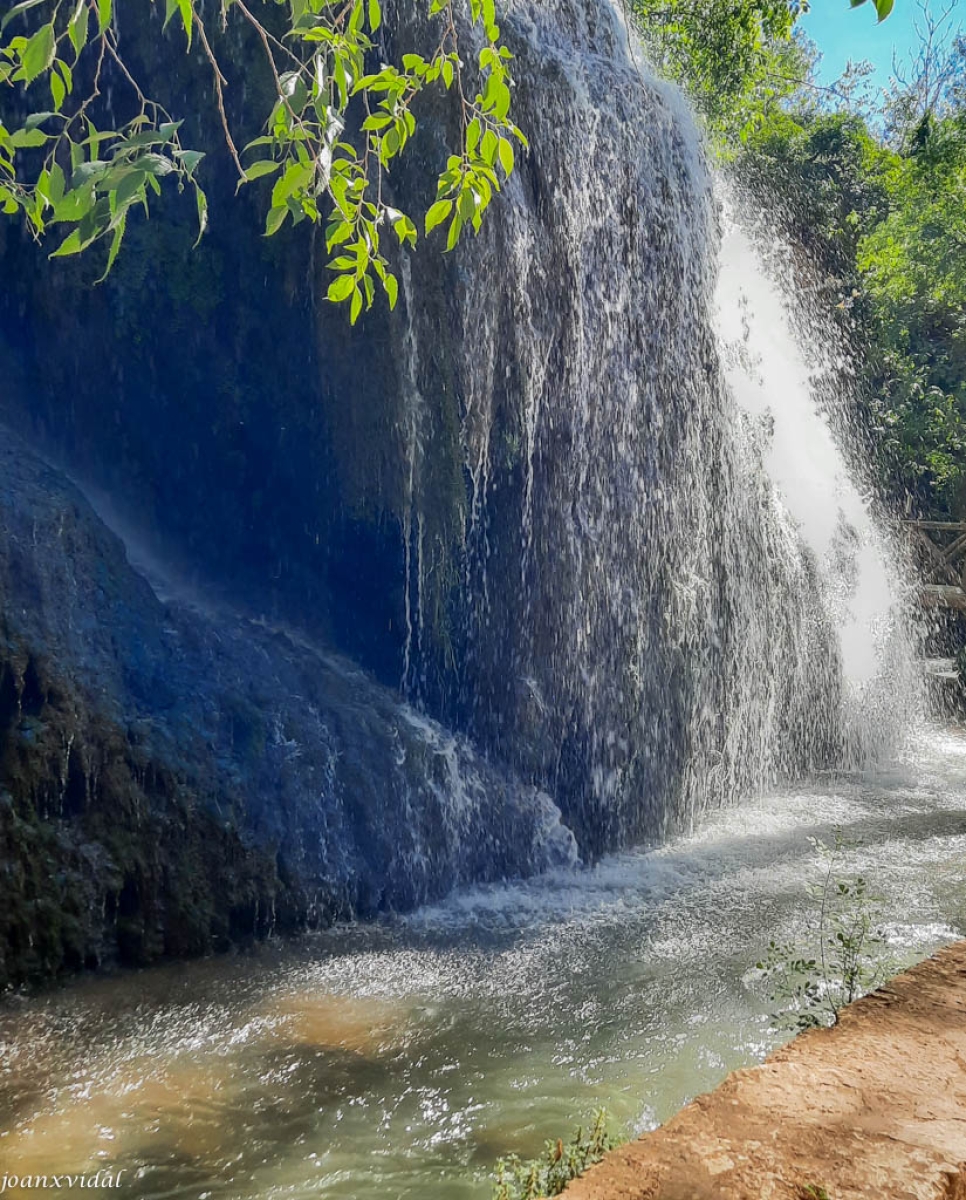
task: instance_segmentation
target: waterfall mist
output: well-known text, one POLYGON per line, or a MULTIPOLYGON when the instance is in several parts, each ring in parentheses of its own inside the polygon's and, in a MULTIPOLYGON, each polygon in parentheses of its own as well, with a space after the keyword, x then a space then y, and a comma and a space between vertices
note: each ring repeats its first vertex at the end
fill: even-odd
POLYGON ((765 467, 792 527, 820 567, 819 588, 839 646, 845 690, 842 718, 848 757, 855 764, 869 763, 891 748, 923 714, 922 673, 916 656, 911 589, 900 543, 876 512, 873 494, 858 484, 848 461, 848 439, 857 442, 854 369, 851 352, 830 313, 830 288, 804 295, 796 289, 791 252, 773 228, 747 218, 735 196, 722 188, 722 231, 716 317, 728 384, 742 411, 752 418, 753 435, 760 443, 765 467))

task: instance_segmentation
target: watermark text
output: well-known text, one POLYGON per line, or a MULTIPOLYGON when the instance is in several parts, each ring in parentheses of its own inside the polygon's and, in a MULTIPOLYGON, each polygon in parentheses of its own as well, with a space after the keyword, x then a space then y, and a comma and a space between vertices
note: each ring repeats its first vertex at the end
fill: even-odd
POLYGON ((94 1174, 83 1173, 63 1174, 3 1174, 0 1178, 0 1195, 14 1190, 92 1188, 120 1188, 124 1169, 114 1172, 102 1169, 94 1174))

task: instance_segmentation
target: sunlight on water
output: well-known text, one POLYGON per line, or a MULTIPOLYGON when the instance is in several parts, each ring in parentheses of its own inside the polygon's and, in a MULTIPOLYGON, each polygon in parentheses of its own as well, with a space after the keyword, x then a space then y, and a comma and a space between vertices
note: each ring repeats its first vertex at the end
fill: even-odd
POLYGON ((819 868, 806 838, 840 825, 857 842, 842 870, 862 869, 888 901, 890 948, 908 962, 966 929, 966 739, 936 732, 876 776, 840 776, 721 812, 689 837, 659 848, 609 857, 592 870, 558 872, 529 882, 473 889, 402 919, 336 929, 295 948, 267 947, 255 954, 81 983, 47 998, 10 1004, 0 1017, 0 1171, 18 1174, 117 1168, 130 1172, 124 1194, 144 1198, 322 1196, 352 1200, 382 1200, 387 1195, 438 1200, 487 1198, 487 1170, 506 1151, 530 1154, 602 1103, 632 1130, 651 1127, 736 1066, 757 1060, 781 1038, 768 1024, 769 1000, 751 968, 770 937, 800 937, 808 914, 803 888, 819 868))

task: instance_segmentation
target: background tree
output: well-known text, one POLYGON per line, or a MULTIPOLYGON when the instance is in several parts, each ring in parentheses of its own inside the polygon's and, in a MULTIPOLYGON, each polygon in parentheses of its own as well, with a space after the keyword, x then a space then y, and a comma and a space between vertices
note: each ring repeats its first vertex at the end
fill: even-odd
POLYGON ((846 324, 861 361, 862 393, 881 481, 897 502, 911 495, 922 516, 966 517, 966 103, 963 38, 952 23, 952 9, 930 16, 925 8, 918 24, 920 43, 908 64, 896 63, 893 80, 871 112, 853 104, 849 90, 803 91, 767 110, 739 153, 737 173, 759 201, 770 206, 793 243, 804 249, 822 277, 829 281, 828 304, 846 324))

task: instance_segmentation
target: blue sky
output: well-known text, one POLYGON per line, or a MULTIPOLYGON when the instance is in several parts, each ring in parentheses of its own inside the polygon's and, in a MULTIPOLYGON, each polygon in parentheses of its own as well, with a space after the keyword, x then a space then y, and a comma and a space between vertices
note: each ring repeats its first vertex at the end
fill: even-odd
MULTIPOLYGON (((819 74, 822 82, 831 82, 840 75, 848 60, 869 60, 877 70, 873 81, 878 85, 887 84, 890 74, 894 49, 902 56, 916 45, 915 22, 921 15, 917 0, 896 0, 893 12, 883 23, 877 23, 872 0, 857 9, 850 9, 848 0, 811 0, 811 11, 801 19, 801 27, 818 44, 823 56, 819 74)), ((963 10, 961 15, 957 12, 953 18, 954 24, 966 23, 966 0, 957 0, 957 7, 963 10)), ((945 6, 941 0, 929 0, 930 11, 939 16, 945 6)))

